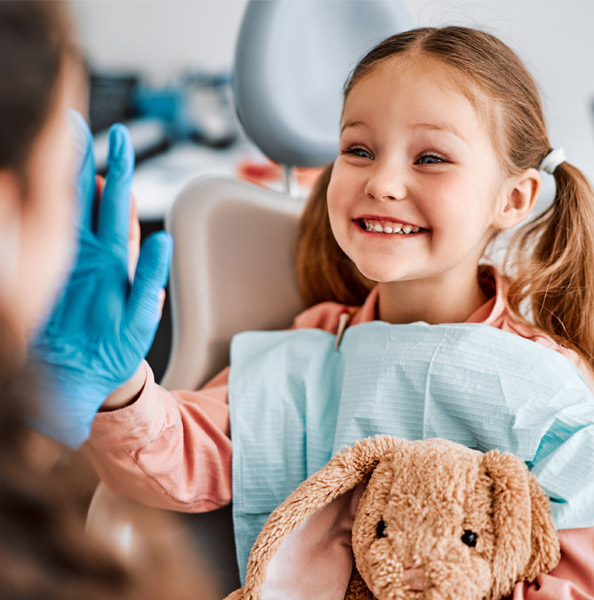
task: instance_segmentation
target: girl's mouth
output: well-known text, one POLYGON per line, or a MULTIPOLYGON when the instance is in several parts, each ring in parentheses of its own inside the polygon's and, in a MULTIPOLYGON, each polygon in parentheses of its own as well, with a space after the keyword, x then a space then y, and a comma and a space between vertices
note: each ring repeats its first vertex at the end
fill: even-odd
POLYGON ((378 219, 359 218, 355 220, 361 229, 367 232, 376 233, 404 235, 408 235, 426 232, 429 230, 415 225, 393 221, 378 219))

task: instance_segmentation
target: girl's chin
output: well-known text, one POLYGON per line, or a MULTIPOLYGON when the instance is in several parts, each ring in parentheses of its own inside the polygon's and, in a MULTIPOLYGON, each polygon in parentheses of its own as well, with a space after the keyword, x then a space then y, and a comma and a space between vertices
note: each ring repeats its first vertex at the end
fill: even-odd
POLYGON ((400 282, 410 279, 412 274, 411 269, 411 262, 415 257, 409 254, 401 255, 395 253, 393 256, 386 256, 386 253, 367 253, 352 252, 350 258, 360 273, 372 282, 381 283, 400 282))
POLYGON ((397 269, 392 265, 385 268, 378 268, 378 265, 362 264, 361 262, 355 264, 360 273, 369 280, 375 283, 381 284, 400 283, 416 280, 425 276, 422 272, 414 271, 409 268, 403 268, 397 269))
POLYGON ((375 283, 389 283, 396 282, 402 280, 402 275, 398 273, 382 271, 378 271, 377 269, 367 269, 361 268, 357 265, 359 272, 366 278, 371 281, 375 283))

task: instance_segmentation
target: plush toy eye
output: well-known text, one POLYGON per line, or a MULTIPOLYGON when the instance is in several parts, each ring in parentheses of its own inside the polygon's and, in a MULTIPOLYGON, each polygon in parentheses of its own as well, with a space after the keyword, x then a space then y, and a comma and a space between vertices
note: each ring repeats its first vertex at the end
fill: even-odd
POLYGON ((474 547, 476 546, 478 535, 473 532, 469 530, 465 530, 461 538, 462 542, 468 546, 470 547, 474 547))
POLYGON ((386 537, 386 524, 385 522, 382 518, 378 523, 376 529, 376 535, 378 539, 381 538, 386 537))

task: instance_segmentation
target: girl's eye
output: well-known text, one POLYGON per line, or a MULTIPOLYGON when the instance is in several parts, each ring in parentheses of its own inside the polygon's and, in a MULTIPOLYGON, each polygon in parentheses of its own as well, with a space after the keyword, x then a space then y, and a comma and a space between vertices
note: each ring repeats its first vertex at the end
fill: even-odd
POLYGON ((347 149, 342 152, 345 154, 350 154, 354 156, 368 159, 373 160, 373 155, 368 151, 363 148, 359 147, 353 147, 347 149))
POLYGON ((422 165, 426 165, 437 164, 447 162, 445 158, 439 155, 435 154, 424 154, 417 159, 416 164, 422 165))

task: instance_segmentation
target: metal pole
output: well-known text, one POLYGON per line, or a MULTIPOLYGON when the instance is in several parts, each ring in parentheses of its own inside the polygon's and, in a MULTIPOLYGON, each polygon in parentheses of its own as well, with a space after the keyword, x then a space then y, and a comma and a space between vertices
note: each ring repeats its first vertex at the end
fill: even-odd
POLYGON ((285 189, 289 195, 293 198, 299 198, 299 187, 297 182, 294 177, 293 172, 291 167, 287 165, 282 165, 283 171, 283 177, 285 189))

